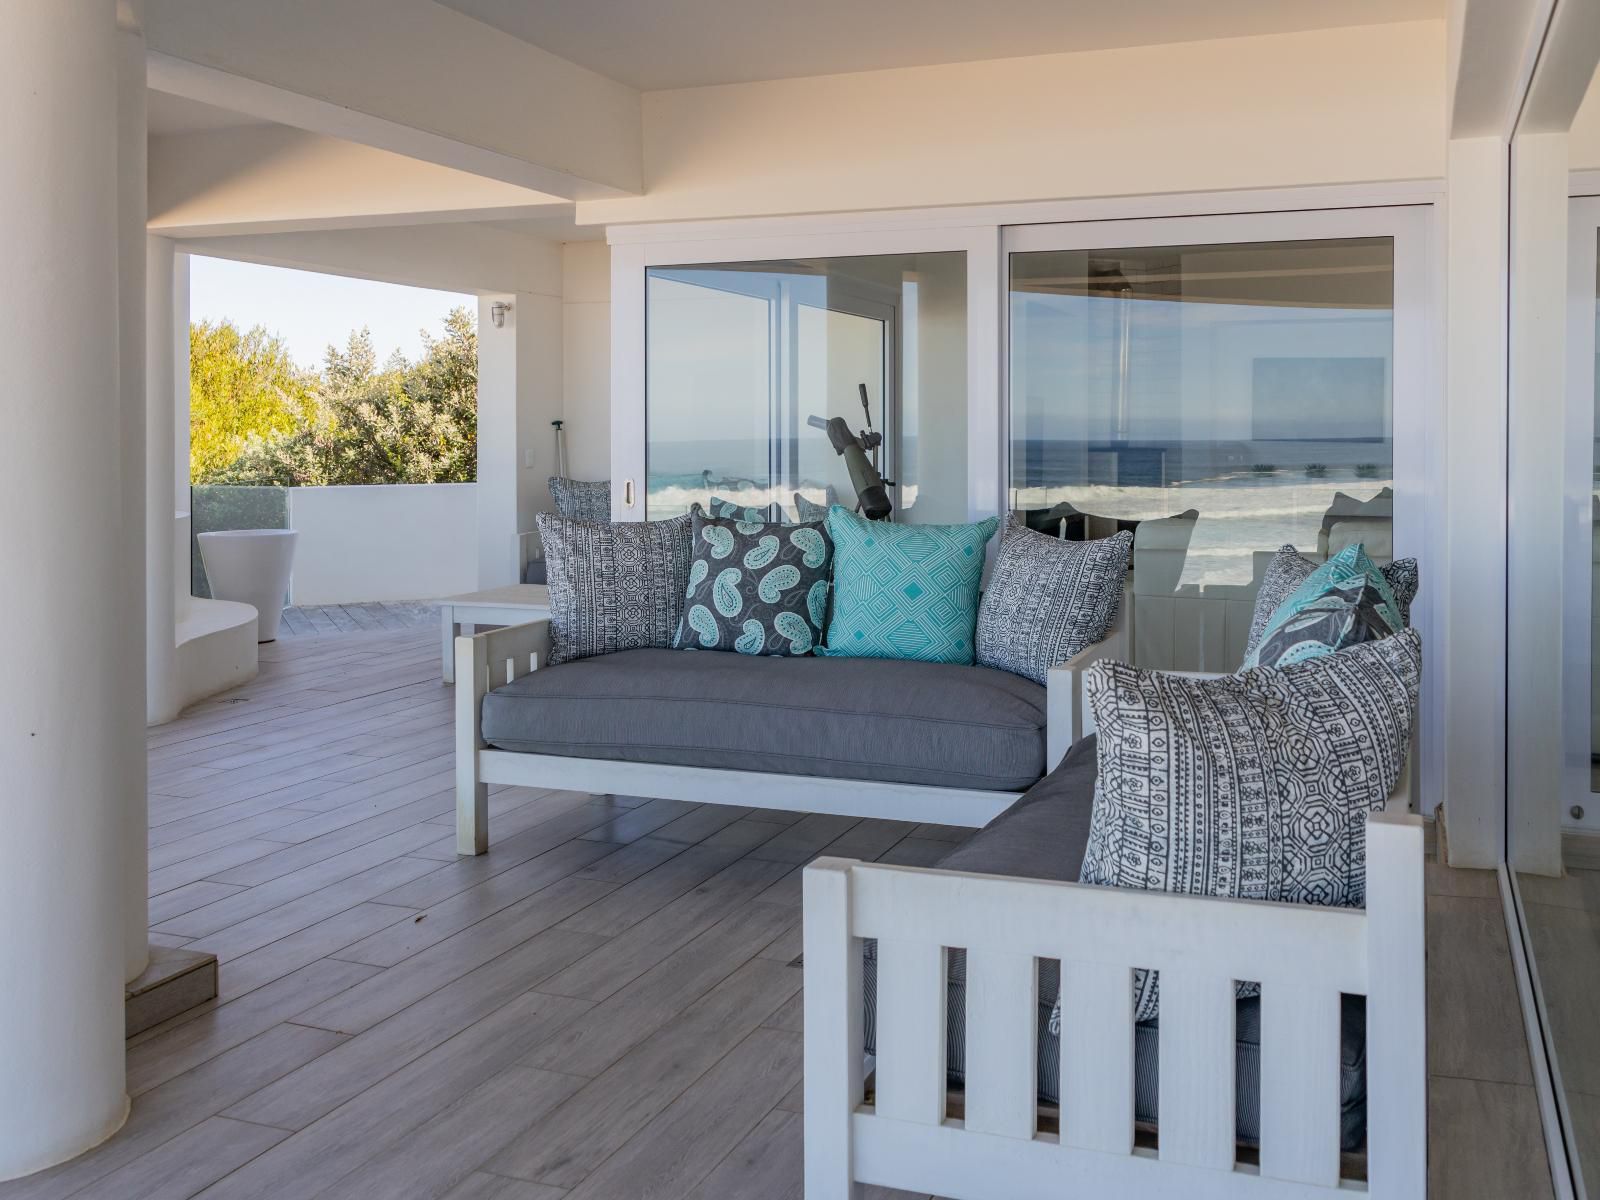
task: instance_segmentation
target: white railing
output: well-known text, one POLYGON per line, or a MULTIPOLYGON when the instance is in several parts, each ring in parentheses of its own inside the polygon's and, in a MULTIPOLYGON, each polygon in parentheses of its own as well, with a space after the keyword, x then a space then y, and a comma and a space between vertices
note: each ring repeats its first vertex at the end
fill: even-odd
POLYGON ((1126 1196, 1146 1198, 1325 1197, 1356 1184, 1340 1180, 1340 996, 1367 996, 1367 1190, 1387 1200, 1419 1200, 1426 1192, 1423 831, 1419 817, 1386 812, 1368 820, 1366 910, 1283 905, 821 859, 806 867, 804 904, 806 1197, 810 1200, 844 1200, 866 1183, 967 1200, 1126 1196), (1160 970, 1158 1148, 1135 1146, 1132 975, 1137 967, 1160 970), (1235 1139, 1235 980, 1261 983, 1261 1120, 1258 1160, 1240 1161, 1235 1139), (1040 1132, 1037 1116, 1036 979, 1039 958, 1061 961, 1060 1132, 1040 1132), (945 972, 948 947, 967 950, 965 1093, 962 1119, 946 1115, 945 972), (863 1074, 862 939, 878 939, 878 1029, 871 1103, 863 1074))
POLYGON ((291 602, 302 605, 429 599, 471 591, 478 586, 476 484, 432 484, 286 488, 290 525, 298 534, 291 585, 291 602))

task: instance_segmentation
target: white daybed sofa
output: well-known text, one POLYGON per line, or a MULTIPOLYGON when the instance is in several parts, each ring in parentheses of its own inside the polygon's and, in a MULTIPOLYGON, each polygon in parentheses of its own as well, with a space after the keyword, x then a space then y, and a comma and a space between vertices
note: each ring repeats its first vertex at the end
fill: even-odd
MULTIPOLYGON (((1125 590, 1116 621, 1105 639, 1049 672, 1047 688, 994 669, 863 659, 757 659, 698 651, 635 650, 548 669, 550 622, 544 619, 455 639, 457 852, 471 855, 488 849, 487 785, 501 784, 979 827, 1005 811, 1040 775, 1049 771, 1084 733, 1083 669, 1100 658, 1127 658, 1134 606, 1125 590), (641 717, 696 702, 695 687, 726 686, 726 674, 760 671, 817 689, 835 686, 841 707, 848 707, 848 690, 875 683, 918 718, 917 705, 933 707, 926 719, 959 736, 965 723, 975 727, 995 716, 937 694, 969 673, 990 678, 971 693, 975 703, 1007 704, 1018 715, 1017 742, 1007 765, 980 777, 962 778, 953 763, 906 764, 885 772, 747 770, 728 767, 729 753, 713 756, 718 766, 695 765, 696 753, 664 753, 657 762, 640 746, 585 744, 583 731, 569 729, 552 744, 535 726, 558 712, 538 703, 559 704, 563 716, 587 702, 590 711, 617 710, 618 686, 651 675, 672 685, 620 697, 641 717), (893 688, 925 681, 929 695, 907 695, 893 688)), ((794 713, 775 707, 769 726, 792 722, 794 741, 808 737, 794 713)), ((871 732, 863 727, 853 758, 864 767, 871 767, 871 732)), ((811 733, 829 734, 822 722, 811 733)), ((765 762, 784 757, 769 750, 765 762)))
POLYGON ((1076 852, 1081 856, 1093 783, 1093 747, 1082 747, 1061 771, 950 857, 965 869, 912 868, 821 858, 806 867, 804 892, 806 1200, 846 1200, 866 1183, 963 1200, 1130 1197, 1183 1200, 1328 1197, 1354 1188, 1388 1200, 1421 1200, 1426 1178, 1423 843, 1421 819, 1410 814, 1409 768, 1385 810, 1367 821, 1367 908, 1323 908, 1096 887, 1019 875, 1018 857, 1048 871, 1066 840, 1035 796, 1087 758, 1088 796, 1078 782, 1076 852), (1160 970, 1161 1014, 1156 1028, 1134 1025, 1132 974, 1137 967, 1160 970), (1059 1027, 1046 1032, 1049 1001, 1039 960, 1059 960, 1059 1027), (1340 1154, 1355 1104, 1364 1105, 1365 1156, 1340 1154), (865 1013, 863 972, 876 975, 874 1015, 865 1013), (1260 983, 1260 998, 1236 1000, 1235 980, 1260 983), (1248 1064, 1259 1079, 1258 1097, 1240 1086, 1248 1064), (1046 1079, 1059 1106, 1039 1103, 1046 1079), (964 970, 951 964, 951 950, 964 950, 964 970), (864 939, 877 941, 864 966, 864 939), (868 1059, 868 1021, 877 1026, 868 1059))

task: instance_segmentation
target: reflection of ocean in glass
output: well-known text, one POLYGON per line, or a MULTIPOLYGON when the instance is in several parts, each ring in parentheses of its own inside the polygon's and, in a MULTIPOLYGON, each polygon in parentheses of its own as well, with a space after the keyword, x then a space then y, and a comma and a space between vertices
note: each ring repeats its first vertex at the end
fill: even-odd
POLYGON ((1328 514, 1338 494, 1366 503, 1392 484, 1392 441, 1333 439, 1324 441, 1294 440, 1131 442, 1036 441, 1015 445, 1011 508, 1021 511, 1047 508, 1065 501, 1084 513, 1122 520, 1151 520, 1194 510, 1200 514, 1187 545, 1181 585, 1251 585, 1261 564, 1256 559, 1287 543, 1314 555, 1328 514))
MULTIPOLYGON (((1327 513, 1338 492, 1364 503, 1392 484, 1392 441, 1255 441, 1134 442, 1127 445, 1147 462, 1161 461, 1160 477, 1127 484, 1096 480, 1092 461, 1109 443, 1036 442, 1017 447, 1019 461, 1013 465, 1011 507, 1018 510, 1047 508, 1065 500, 1081 511, 1126 521, 1169 517, 1193 508, 1200 513, 1188 550, 1182 582, 1187 585, 1249 585, 1254 577, 1256 555, 1289 542, 1313 554, 1327 513)), ((741 473, 741 466, 765 458, 763 445, 751 440, 658 441, 650 447, 649 499, 651 515, 680 512, 713 494, 750 507, 776 502, 791 509, 793 498, 741 473)), ((798 489, 819 500, 825 481, 800 478, 798 489)), ((914 453, 915 438, 908 438, 908 452, 914 453)))

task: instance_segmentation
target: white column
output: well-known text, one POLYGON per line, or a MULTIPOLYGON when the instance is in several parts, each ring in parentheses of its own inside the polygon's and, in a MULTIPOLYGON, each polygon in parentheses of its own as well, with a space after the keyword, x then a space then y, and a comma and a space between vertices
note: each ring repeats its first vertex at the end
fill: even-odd
MULTIPOLYGON (((1509 803, 1508 861, 1515 870, 1559 877, 1563 872, 1561 829, 1566 799, 1563 754, 1564 606, 1567 594, 1553 565, 1566 569, 1571 525, 1581 524, 1590 491, 1592 438, 1570 440, 1569 397, 1566 374, 1569 171, 1568 135, 1563 131, 1519 134, 1512 142, 1509 347, 1508 490, 1512 525, 1507 541, 1507 791, 1509 803), (1575 496, 1568 498, 1570 467, 1577 466, 1575 496), (1568 447, 1582 447, 1575 465, 1568 447)), ((1584 539, 1580 579, 1590 581, 1590 548, 1584 539)))
POLYGON ((0 600, 0 776, 5 782, 6 831, 0 853, 0 1180, 32 1172, 77 1154, 115 1132, 127 1113, 123 1056, 123 833, 121 734, 126 707, 141 702, 116 666, 133 622, 123 601, 118 514, 123 505, 119 442, 117 175, 117 28, 106 0, 54 0, 47 4, 8 4, 0 57, 0 156, 10 183, 0 194, 0 329, 6 330, 8 381, 0 397, 0 418, 7 432, 7 463, 0 475, 0 555, 8 580, 0 600))
MULTIPOLYGON (((121 646, 125 694, 144 695, 146 687, 145 426, 145 278, 147 186, 146 53, 143 31, 143 0, 118 0, 118 299, 122 502, 120 508, 121 602, 130 617, 121 646)), ((136 705, 124 705, 121 717, 125 830, 123 915, 125 935, 125 978, 134 979, 148 966, 148 802, 144 712, 136 705)))
POLYGON ((517 542, 519 533, 533 528, 534 513, 550 507, 546 480, 555 470, 552 420, 562 417, 562 302, 559 297, 527 293, 481 295, 479 302, 478 345, 477 488, 479 587, 486 588, 520 582, 517 542), (492 320, 496 303, 510 306, 498 328, 492 320))
POLYGON ((146 570, 144 575, 147 679, 147 723, 154 725, 171 721, 178 713, 182 701, 176 661, 176 511, 174 503, 174 482, 176 475, 176 338, 180 327, 176 318, 178 285, 175 245, 169 238, 146 237, 145 428, 143 443, 147 488, 144 500, 146 570))
POLYGON ((1471 596, 1475 602, 1438 604, 1443 654, 1428 681, 1445 701, 1434 709, 1442 718, 1442 736, 1427 736, 1427 775, 1441 781, 1450 865, 1493 869, 1502 859, 1504 843, 1505 721, 1505 616, 1506 522, 1503 502, 1506 483, 1506 272, 1508 225, 1508 150, 1503 137, 1453 138, 1448 150, 1445 335, 1447 416, 1443 449, 1445 496, 1437 507, 1443 527, 1444 571, 1428 586, 1451 598, 1471 596))

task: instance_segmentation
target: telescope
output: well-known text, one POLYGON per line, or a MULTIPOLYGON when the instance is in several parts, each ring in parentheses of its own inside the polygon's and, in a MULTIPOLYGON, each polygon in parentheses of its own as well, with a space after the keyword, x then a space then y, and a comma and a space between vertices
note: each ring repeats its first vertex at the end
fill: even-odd
POLYGON ((824 431, 837 454, 843 458, 862 514, 872 520, 884 520, 892 513, 892 506, 884 480, 868 456, 868 449, 875 450, 882 444, 882 434, 872 429, 865 383, 859 386, 863 406, 867 413, 868 428, 858 436, 842 417, 824 418, 813 415, 806 420, 810 426, 824 431))

